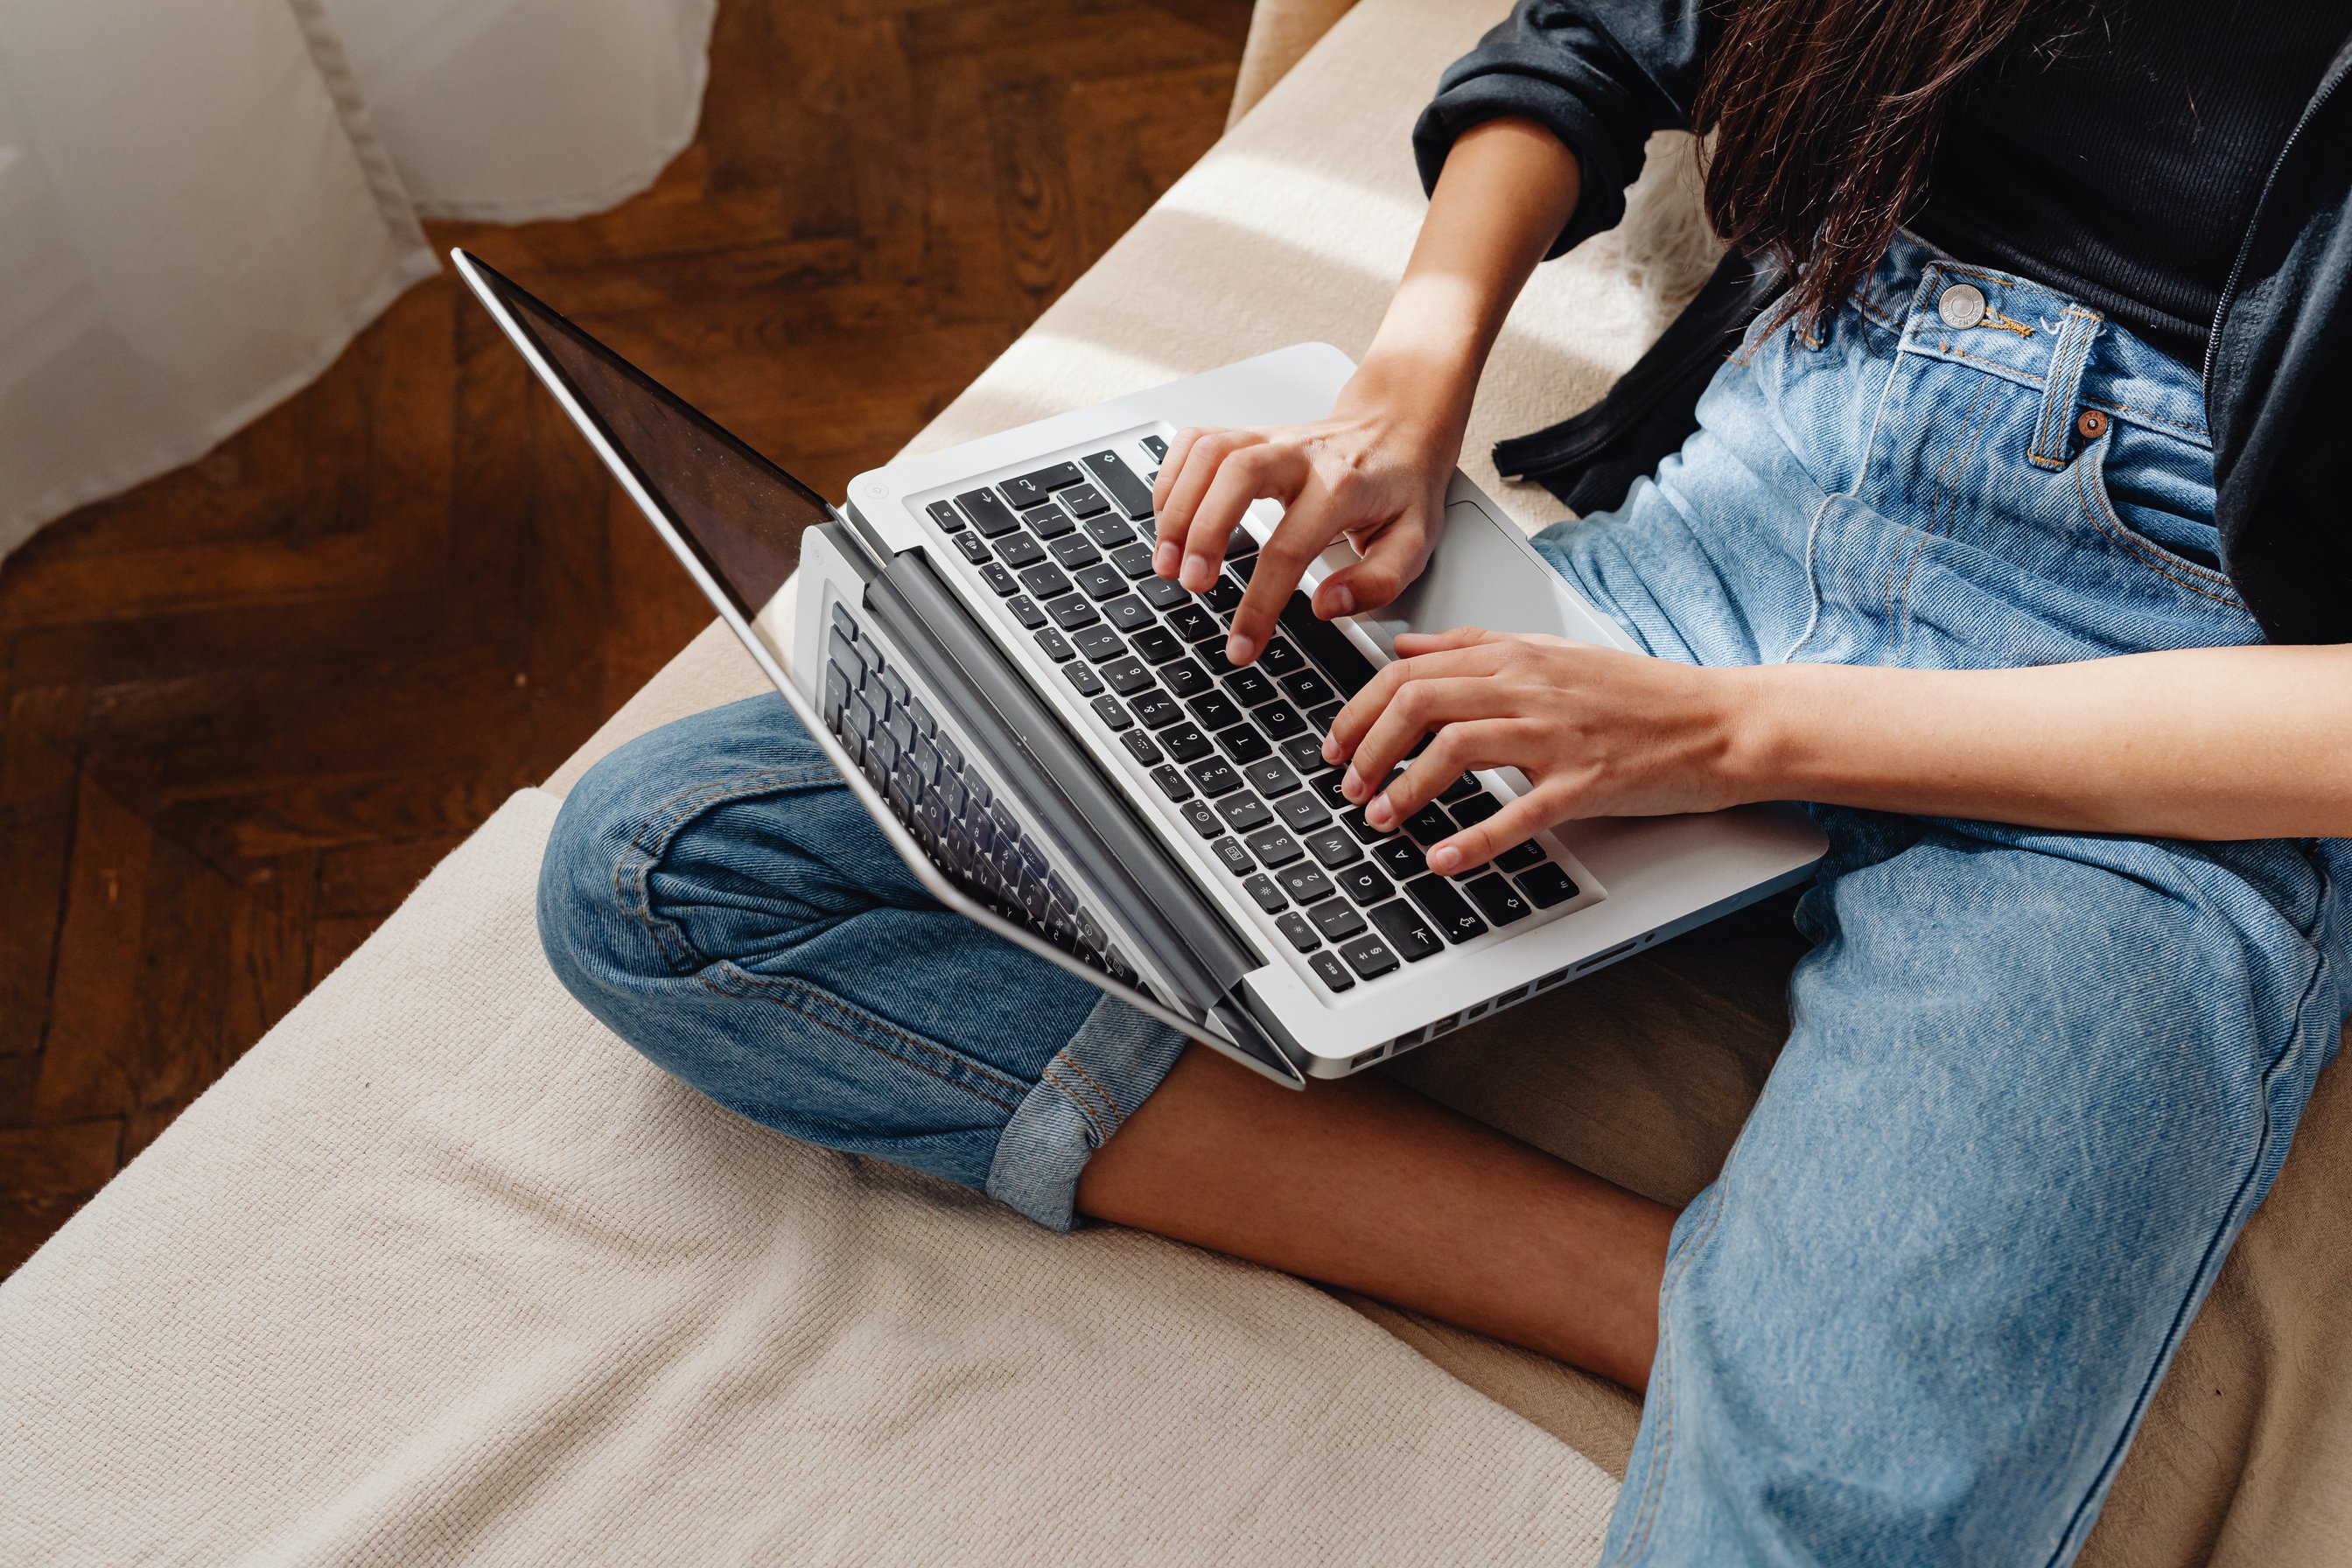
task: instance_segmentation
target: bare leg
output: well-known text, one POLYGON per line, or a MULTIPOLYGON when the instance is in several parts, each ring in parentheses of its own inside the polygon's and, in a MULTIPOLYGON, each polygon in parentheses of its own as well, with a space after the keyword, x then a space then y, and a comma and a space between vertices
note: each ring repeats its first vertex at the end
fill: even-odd
POLYGON ((1544 1352, 1641 1390, 1656 1347, 1659 1289, 1674 1212, 1388 1082, 1363 1077, 1286 1091, 1196 1045, 1087 1166, 1076 1192, 1080 1211, 1349 1289, 1544 1352))

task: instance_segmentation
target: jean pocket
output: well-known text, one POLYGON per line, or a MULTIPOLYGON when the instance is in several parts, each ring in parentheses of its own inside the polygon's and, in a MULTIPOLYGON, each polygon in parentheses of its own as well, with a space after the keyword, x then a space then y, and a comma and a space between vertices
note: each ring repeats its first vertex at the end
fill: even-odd
POLYGON ((2202 450, 2115 420, 2103 437, 2086 443, 2073 469, 2082 513, 2113 545, 2145 567, 2189 592, 2240 606, 2236 591, 2218 563, 2218 532, 2211 521, 2210 456, 2202 450))

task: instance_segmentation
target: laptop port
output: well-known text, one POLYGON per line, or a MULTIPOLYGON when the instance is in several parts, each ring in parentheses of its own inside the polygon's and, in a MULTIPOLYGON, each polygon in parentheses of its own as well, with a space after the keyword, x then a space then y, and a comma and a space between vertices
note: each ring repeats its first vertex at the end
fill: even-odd
POLYGON ((1579 963, 1573 966, 1573 973, 1581 973, 1612 961, 1632 951, 1643 943, 1643 938, 1636 938, 1621 943, 1579 963))

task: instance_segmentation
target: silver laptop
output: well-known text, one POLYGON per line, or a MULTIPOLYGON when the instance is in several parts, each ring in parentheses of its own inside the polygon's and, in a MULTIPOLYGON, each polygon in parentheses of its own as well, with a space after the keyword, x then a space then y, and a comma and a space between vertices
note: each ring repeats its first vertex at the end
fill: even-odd
POLYGON ((865 473, 834 506, 486 265, 459 250, 458 270, 709 596, 927 889, 947 906, 1281 1083, 1345 1076, 1802 880, 1825 847, 1810 817, 1784 804, 1687 816, 1570 823, 1459 878, 1431 875, 1422 847, 1498 808, 1527 785, 1512 769, 1470 774, 1396 832, 1381 834, 1342 797, 1318 751, 1332 716, 1385 660, 1396 632, 1472 624, 1627 647, 1624 637, 1542 561, 1499 508, 1457 472, 1442 545, 1411 592, 1379 614, 1324 623, 1307 608, 1315 585, 1352 556, 1339 544, 1315 564, 1259 660, 1237 669, 1221 657, 1229 618, 1279 508, 1260 501, 1236 536, 1217 586, 1198 596, 1151 574, 1151 476, 1179 426, 1290 424, 1324 416, 1354 367, 1336 348, 1308 343, 865 473))

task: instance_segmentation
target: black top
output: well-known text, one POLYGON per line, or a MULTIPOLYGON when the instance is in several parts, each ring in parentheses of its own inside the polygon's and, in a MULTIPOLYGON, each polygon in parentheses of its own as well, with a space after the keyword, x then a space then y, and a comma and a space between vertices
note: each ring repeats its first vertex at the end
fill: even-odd
POLYGON ((2216 309, 2269 169, 2352 23, 2352 4, 2320 0, 2062 0, 1980 71, 1948 120, 1930 174, 1927 203, 1909 226, 1956 258, 2028 277, 2078 299, 2192 365, 2200 364, 2216 309))
MULTIPOLYGON (((2352 504, 2347 499, 2342 456, 2352 420, 2352 42, 2346 41, 2346 0, 2305 0, 2315 16, 2296 16, 2289 0, 2209 0, 2236 20, 2211 25, 2318 27, 2324 15, 2337 41, 2333 59, 2294 68, 2313 86, 2290 133, 2272 146, 2241 148, 2253 172, 2225 191, 2207 170, 2183 205, 2226 203, 2236 235, 2214 311, 2220 325, 2203 365, 2208 418, 2215 438, 2216 516, 2225 572, 2270 637, 2283 642, 2352 642, 2352 504)), ((1617 224, 1652 132, 1685 127, 1720 12, 1709 0, 1517 0, 1511 14, 1445 72, 1413 135, 1423 180, 1433 186, 1454 140, 1466 127, 1500 115, 1525 116, 1543 123, 1580 156, 1584 193, 1552 254, 1617 224)), ((2096 144, 2116 159, 2137 156, 2132 135, 2098 125, 2096 144)), ((2190 220, 2132 196, 2132 209, 2178 230, 2190 220)), ((2182 94, 2175 111, 2193 101, 2209 125, 2211 99, 2182 94)), ((2182 253, 2181 272, 2213 285, 2182 253)), ((2065 263, 2053 256, 2036 260, 2044 275, 2065 263)))

